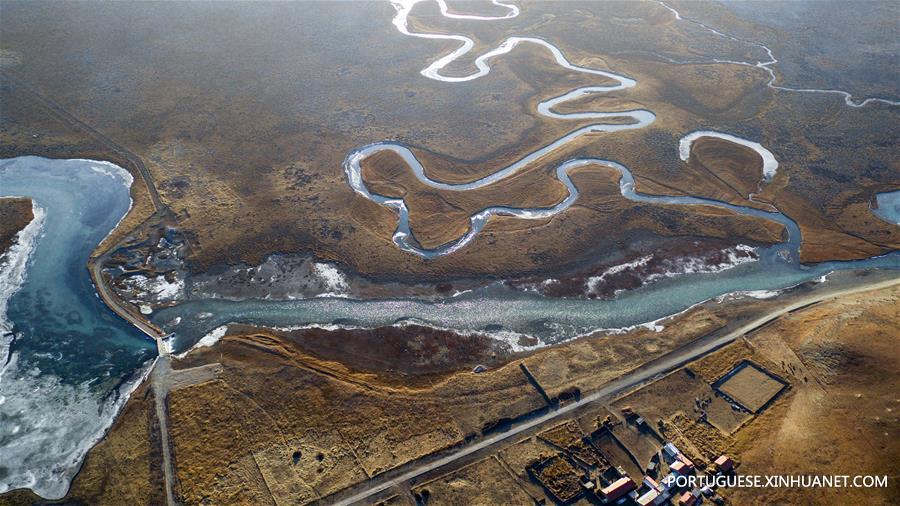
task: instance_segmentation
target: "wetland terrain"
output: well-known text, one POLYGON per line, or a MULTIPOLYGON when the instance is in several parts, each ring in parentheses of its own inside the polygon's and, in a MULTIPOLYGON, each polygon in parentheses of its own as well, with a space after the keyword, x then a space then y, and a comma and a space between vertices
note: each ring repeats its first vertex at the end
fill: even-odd
POLYGON ((888 503, 898 492, 897 369, 900 329, 900 151, 900 8, 890 2, 842 2, 508 1, 57 3, 0 1, 0 455, 0 504, 613 504, 615 487, 631 480, 630 505, 645 496, 731 504, 888 503), (887 476, 884 487, 838 490, 662 487, 663 478, 688 466, 691 474, 869 474, 887 476))

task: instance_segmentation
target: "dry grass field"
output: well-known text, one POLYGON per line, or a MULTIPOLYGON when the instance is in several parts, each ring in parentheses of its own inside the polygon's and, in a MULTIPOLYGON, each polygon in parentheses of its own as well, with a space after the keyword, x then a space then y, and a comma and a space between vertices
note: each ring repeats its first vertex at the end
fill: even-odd
POLYGON ((751 363, 737 366, 741 368, 719 385, 718 389, 753 412, 757 412, 784 389, 785 385, 751 363))
POLYGON ((742 463, 738 472, 746 474, 835 474, 888 476, 888 488, 731 490, 726 495, 737 504, 892 504, 900 492, 897 482, 900 471, 896 457, 900 452, 899 403, 895 395, 900 389, 896 372, 900 366, 897 350, 900 345, 900 289, 894 288, 875 292, 867 292, 815 306, 785 318, 749 339, 758 357, 763 356, 783 365, 776 372, 791 380, 792 388, 736 434, 732 451, 742 463))
MULTIPOLYGON (((304 503, 459 441, 498 419, 515 416, 543 406, 543 400, 526 380, 516 359, 480 374, 421 366, 405 371, 350 368, 334 360, 317 357, 304 349, 302 332, 279 337, 243 331, 244 335, 230 336, 176 364, 179 369, 213 363, 215 374, 196 377, 200 384, 180 384, 168 397, 168 413, 178 479, 176 492, 185 503, 212 501, 218 504, 293 502, 304 503)), ((662 442, 616 415, 627 405, 655 428, 660 418, 665 424, 662 433, 700 463, 723 451, 737 458, 739 474, 796 473, 896 474, 896 453, 895 358, 900 289, 894 288, 839 298, 795 312, 702 359, 666 377, 617 400, 608 408, 599 404, 541 437, 526 437, 499 450, 496 455, 511 481, 502 481, 502 488, 515 485, 531 498, 545 497, 543 489, 528 477, 526 466, 560 452, 542 437, 566 444, 573 438, 562 434, 594 431, 607 418, 615 438, 639 460, 636 466, 612 438, 595 441, 612 463, 637 475, 662 442), (715 415, 716 400, 706 409, 709 422, 700 421, 693 400, 711 391, 709 384, 747 359, 785 378, 792 386, 751 420, 734 418, 732 432, 718 419, 731 410, 715 415)), ((689 326, 697 318, 689 314, 667 326, 673 333, 653 344, 654 333, 643 330, 617 336, 588 338, 542 350, 522 359, 551 395, 576 385, 585 394, 624 371, 670 349, 677 335, 689 340, 709 332, 710 328, 689 326), (608 358, 589 367, 589 351, 608 358)), ((103 503, 128 484, 139 494, 146 486, 160 491, 161 470, 151 394, 143 387, 134 394, 105 441, 92 450, 66 501, 103 503)), ((434 498, 495 500, 476 484, 501 471, 489 461, 435 481, 434 498)), ((792 503, 827 504, 837 500, 838 490, 735 490, 721 491, 737 504, 792 503)), ((709 305, 733 322, 785 302, 778 300, 709 305)), ((885 489, 839 491, 867 504, 888 504, 897 487, 885 489)), ((20 492, 3 496, 1 504, 33 504, 36 498, 20 492)), ((393 504, 412 500, 407 492, 398 491, 393 504)))
POLYGON ((24 198, 0 198, 0 255, 11 246, 16 235, 21 230, 33 219, 32 206, 30 199, 24 198))
MULTIPOLYGON (((393 275, 411 280, 563 273, 638 240, 650 244, 672 238, 765 244, 780 240, 780 226, 708 209, 635 205, 619 197, 614 174, 595 168, 575 176, 584 196, 572 209, 543 223, 495 218, 475 241, 457 254, 429 262, 399 251, 391 241, 396 214, 353 194, 340 167, 348 151, 387 138, 409 145, 434 177, 454 182, 483 176, 587 123, 546 118, 534 112, 538 102, 580 86, 603 83, 605 79, 567 71, 553 63, 546 50, 525 44, 494 62, 490 75, 457 86, 425 79, 417 72, 454 45, 402 36, 390 23, 394 10, 388 2, 273 4, 263 7, 213 3, 96 5, 10 2, 3 6, 3 72, 18 84, 3 79, 0 156, 34 155, 109 159, 135 171, 131 163, 92 136, 53 115, 29 93, 38 93, 139 157, 147 167, 164 205, 173 212, 165 219, 189 238, 189 268, 196 273, 238 262, 257 264, 271 253, 309 252, 375 279, 393 275), (130 26, 128 30, 107 31, 108 26, 130 26)), ((496 203, 556 203, 563 191, 551 176, 553 166, 570 157, 589 156, 615 160, 633 169, 639 191, 664 194, 694 194, 743 203, 759 182, 758 160, 743 148, 712 140, 698 143, 687 165, 677 159, 677 140, 693 129, 716 129, 760 141, 780 159, 779 174, 754 200, 773 203, 800 223, 804 233, 803 260, 856 258, 881 253, 900 244, 900 230, 884 226, 866 207, 876 192, 895 188, 897 132, 872 126, 896 122, 896 111, 885 107, 847 108, 838 98, 775 92, 765 87, 766 73, 748 66, 709 63, 713 58, 743 60, 760 59, 759 48, 726 39, 675 18, 657 2, 568 2, 562 11, 554 2, 530 2, 518 18, 497 24, 440 18, 431 2, 417 6, 411 20, 421 30, 457 30, 473 38, 477 49, 445 70, 454 76, 470 72, 474 55, 513 34, 540 36, 554 41, 576 64, 612 69, 637 80, 637 87, 564 104, 562 112, 647 108, 658 116, 649 128, 585 137, 552 154, 514 178, 465 196, 430 191, 409 181, 409 172, 393 163, 371 181, 409 195, 414 229, 427 246, 459 236, 471 211, 496 203), (664 58, 701 62, 675 65, 664 58)), ((134 185, 135 207, 118 239, 149 215, 148 189, 134 185)), ((746 22, 725 16, 723 28, 745 28, 746 22)))
MULTIPOLYGON (((185 240, 186 270, 196 274, 258 264, 273 254, 307 254, 375 284, 445 284, 565 278, 583 295, 584 273, 654 251, 675 258, 719 251, 738 244, 768 245, 784 240, 782 226, 709 206, 648 205, 622 198, 616 170, 586 166, 571 173, 582 197, 566 212, 538 222, 495 216, 466 249, 429 261, 399 250, 392 241, 397 214, 352 192, 342 166, 348 152, 385 139, 410 147, 433 178, 456 183, 485 177, 591 121, 551 119, 536 112, 538 103, 582 86, 610 84, 605 78, 565 70, 544 49, 528 44, 492 61, 488 76, 455 85, 427 79, 419 72, 457 44, 404 36, 390 23, 396 11, 389 2, 291 2, 61 3, 42 1, 0 3, 0 158, 29 155, 110 160, 134 173, 133 209, 105 244, 147 239, 150 230, 173 226, 185 240), (147 185, 133 159, 147 166, 147 185), (163 207, 153 216, 155 190, 163 207)), ((363 176, 371 190, 406 200, 412 229, 422 246, 432 247, 460 237, 472 214, 490 205, 552 206, 567 195, 554 173, 560 163, 579 156, 612 160, 631 168, 639 192, 658 195, 695 195, 756 208, 776 207, 800 224, 802 262, 866 258, 900 248, 900 230, 875 217, 869 208, 875 193, 898 189, 900 131, 896 106, 848 107, 838 95, 792 93, 765 86, 771 76, 754 62, 768 58, 762 46, 741 40, 764 40, 780 55, 776 76, 799 86, 848 86, 856 93, 893 94, 897 76, 845 70, 884 59, 870 35, 893 36, 892 17, 865 3, 845 15, 855 29, 814 38, 812 29, 848 9, 811 3, 808 28, 711 3, 707 10, 676 0, 679 10, 738 37, 723 37, 697 24, 680 20, 656 1, 524 1, 521 16, 493 24, 445 18, 432 1, 417 6, 409 19, 413 30, 467 34, 476 49, 444 69, 449 76, 473 72, 474 58, 515 34, 551 40, 576 65, 613 70, 636 80, 636 87, 566 102, 557 112, 651 110, 657 119, 646 128, 583 136, 497 184, 468 192, 440 191, 420 183, 402 161, 386 153, 364 161, 363 176), (686 161, 679 160, 678 139, 695 130, 717 130, 760 142, 780 161, 774 180, 762 185, 761 159, 754 151, 715 138, 699 138, 686 161), (836 58, 860 47, 870 48, 849 64, 836 58)), ((306 504, 481 434, 547 405, 519 368, 523 363, 551 400, 583 395, 700 337, 726 332, 812 288, 805 286, 775 300, 710 301, 650 328, 609 335, 599 333, 520 355, 489 338, 411 326, 391 329, 274 331, 237 325, 220 342, 174 362, 175 369, 205 366, 202 382, 180 384, 166 400, 178 499, 185 504, 306 504)), ((740 489, 720 491, 735 504, 890 504, 900 497, 900 341, 900 287, 838 298, 796 311, 665 377, 566 419, 554 430, 512 442, 486 458, 409 489, 394 490, 384 504, 411 504, 415 493, 435 504, 527 503, 547 498, 525 469, 542 460, 552 476, 572 466, 556 454, 609 415, 611 435, 598 442, 614 463, 638 475, 660 442, 619 418, 627 407, 702 464, 725 452, 735 457, 740 474, 874 474, 890 476, 888 489, 740 489), (734 408, 710 386, 746 360, 786 380, 788 388, 751 366, 721 384, 721 390, 755 413, 734 408)), ((162 449, 151 388, 137 389, 102 442, 92 449, 62 504, 162 504, 162 449)), ((27 199, 0 199, 0 253, 32 216, 27 199)), ((0 504, 45 504, 27 491, 0 495, 0 504)))
POLYGON ((509 473, 497 457, 490 457, 465 467, 447 475, 427 482, 412 489, 413 494, 424 499, 430 505, 451 505, 468 504, 482 506, 501 504, 530 504, 532 499, 509 473))

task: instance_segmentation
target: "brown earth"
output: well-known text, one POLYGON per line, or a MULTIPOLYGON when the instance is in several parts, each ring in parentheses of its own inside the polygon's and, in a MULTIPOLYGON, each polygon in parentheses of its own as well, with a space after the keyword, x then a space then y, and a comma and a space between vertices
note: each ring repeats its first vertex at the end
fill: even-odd
POLYGON ((693 142, 687 170, 684 171, 686 186, 702 188, 715 183, 720 187, 717 194, 708 194, 704 196, 740 205, 754 206, 754 201, 748 199, 749 195, 758 191, 763 179, 762 168, 762 158, 753 150, 744 146, 713 137, 701 137, 693 142))
MULTIPOLYGON (((374 349, 368 368, 345 365, 331 358, 341 355, 340 347, 325 345, 319 355, 314 350, 324 342, 341 343, 344 331, 296 332, 278 337, 237 328, 244 336, 227 336, 214 347, 201 349, 175 365, 182 368, 208 364, 216 370, 199 384, 179 383, 167 399, 180 497, 189 505, 205 499, 218 503, 270 503, 274 500, 307 502, 430 452, 455 444, 504 418, 512 418, 542 406, 543 400, 525 379, 516 360, 479 374, 446 370, 438 351, 433 365, 416 358, 406 371, 388 359, 401 349, 399 336, 389 337, 384 347, 374 349)), ((891 392, 897 390, 895 355, 900 287, 850 296, 798 311, 689 366, 691 373, 677 372, 616 402, 613 413, 626 403, 655 426, 658 418, 682 435, 685 447, 701 456, 724 448, 740 462, 738 472, 829 473, 886 473, 896 479, 896 409, 891 392), (729 435, 712 438, 713 426, 698 426, 690 406, 699 387, 663 386, 675 378, 685 385, 713 381, 743 360, 751 360, 786 378, 792 386, 761 413, 729 435)), ((583 396, 608 380, 687 341, 720 328, 726 320, 738 325, 785 302, 781 299, 703 305, 665 325, 667 329, 658 333, 643 329, 620 335, 590 337, 539 351, 522 359, 551 397, 578 388, 583 396)), ((151 450, 156 432, 151 396, 144 387, 135 393, 104 442, 92 450, 67 499, 97 503, 129 484, 160 483, 158 450, 151 450)), ((559 451, 535 438, 501 451, 501 459, 531 497, 542 497, 541 488, 529 482, 523 466, 559 451)), ((641 461, 651 455, 655 443, 625 423, 613 420, 612 431, 641 461)), ((768 490, 757 499, 735 490, 735 501, 827 503, 834 495, 813 496, 794 491, 768 490)), ((580 430, 592 431, 609 412, 600 405, 583 413, 580 430)), ((853 491, 875 501, 896 492, 896 481, 886 490, 853 491)), ((20 492, 3 496, 3 503, 26 504, 39 500, 20 492)), ((366 335, 347 334, 348 348, 367 342, 366 335)), ((624 453, 615 464, 632 468, 624 453)), ((154 497, 138 486, 134 493, 154 497)), ((413 327, 409 337, 423 334, 413 327)), ((451 337, 431 334, 438 341, 451 337)))
POLYGON ((251 339, 226 337, 211 353, 225 367, 218 380, 172 392, 169 400, 171 426, 182 496, 189 504, 208 496, 220 503, 242 502, 270 491, 277 499, 306 501, 325 495, 414 458, 459 442, 465 435, 479 431, 489 421, 537 408, 543 402, 514 364, 482 375, 465 373, 420 389, 380 383, 377 376, 351 372, 339 364, 324 362, 302 354, 290 343, 260 336, 251 339), (291 466, 289 457, 296 449, 302 450, 302 461, 317 460, 319 465, 291 466), (263 474, 248 485, 246 473, 263 474), (252 483, 264 484, 264 488, 256 488, 252 483))
MULTIPOLYGON (((679 448, 704 462, 724 451, 738 460, 738 475, 888 475, 888 488, 851 488, 799 489, 779 488, 718 490, 735 504, 891 504, 898 491, 898 437, 897 400, 893 397, 898 387, 896 350, 900 333, 900 288, 895 287, 847 296, 792 313, 715 353, 688 365, 684 372, 678 372, 617 400, 614 407, 628 406, 654 423, 664 419, 665 433, 679 448), (751 360, 788 380, 791 385, 759 414, 743 422, 730 436, 697 419, 697 413, 690 410, 694 398, 699 396, 695 387, 685 386, 698 380, 704 385, 711 383, 745 360, 751 360)), ((713 421, 713 411, 709 409, 709 421, 713 421)))
MULTIPOLYGON (((489 206, 530 207, 553 207, 569 194, 555 174, 556 165, 564 160, 556 154, 547 155, 546 160, 492 185, 469 191, 450 191, 436 189, 418 180, 403 160, 393 152, 382 152, 363 161, 363 178, 371 191, 389 197, 404 198, 410 213, 410 228, 423 247, 432 248, 459 238, 469 229, 471 216, 489 206)), ((583 218, 588 222, 604 217, 606 225, 616 230, 641 229, 662 237, 678 232, 689 235, 723 238, 731 236, 715 230, 740 230, 739 235, 752 242, 770 244, 780 240, 781 227, 765 220, 740 216, 711 207, 661 206, 635 203, 620 196, 618 171, 598 164, 572 171, 572 178, 581 193, 574 206, 578 211, 587 210, 587 215, 570 211, 572 218, 583 218), (656 218, 664 212, 669 218, 656 218), (634 215, 649 217, 642 220, 634 215)), ((720 174, 712 180, 722 188, 708 191, 704 196, 746 204, 746 195, 757 190, 757 183, 761 178, 762 159, 752 150, 716 139, 701 138, 696 143, 687 173, 695 175, 689 182, 699 188, 709 185, 711 166, 720 174)), ((534 230, 553 224, 558 234, 565 234, 562 243, 577 242, 580 233, 562 225, 570 216, 560 216, 536 221, 501 217, 492 219, 483 232, 492 246, 510 234, 534 235, 534 230)), ((504 260, 515 259, 518 255, 513 251, 501 250, 504 260)), ((497 255, 484 250, 479 256, 484 261, 497 255)), ((553 257, 565 257, 576 252, 561 251, 553 257)), ((437 259, 434 264, 447 263, 451 260, 437 259)), ((379 225, 359 222, 371 229, 379 225)))
MULTIPOLYGON (((410 145, 436 178, 469 179, 491 172, 585 123, 537 117, 533 109, 539 101, 579 86, 604 82, 558 68, 543 49, 525 45, 494 61, 489 76, 458 86, 423 79, 417 71, 455 44, 403 37, 389 23, 394 10, 387 4, 275 4, 249 9, 237 4, 116 5, 102 10, 92 4, 6 3, 0 49, 9 55, 2 70, 133 152, 145 162, 174 221, 190 240, 190 267, 196 271, 238 262, 257 264, 271 252, 311 252, 366 275, 441 278, 561 271, 639 239, 688 236, 724 238, 731 242, 772 242, 771 225, 698 208, 637 206, 618 197, 613 174, 591 169, 580 205, 544 223, 498 218, 466 249, 432 263, 399 251, 391 241, 396 215, 350 192, 340 165, 351 148, 388 138, 410 145), (346 40, 358 53, 320 44, 331 38, 346 40), (83 33, 105 33, 99 38, 68 31, 67 26, 84 26, 83 33), (110 32, 106 26, 127 26, 132 29, 110 32), (333 23, 351 14, 355 23, 333 23)), ((533 2, 513 21, 497 23, 475 23, 434 17, 434 4, 418 6, 413 16, 423 29, 460 30, 473 36, 478 47, 491 47, 512 33, 540 35, 556 42, 574 63, 619 71, 638 80, 637 87, 564 105, 563 111, 644 107, 657 113, 657 121, 646 129, 583 138, 510 182, 458 202, 443 194, 412 188, 415 226, 426 245, 459 235, 471 210, 494 202, 553 202, 561 196, 559 185, 542 176, 569 156, 594 156, 619 161, 634 170, 641 192, 688 193, 736 201, 756 187, 759 173, 747 169, 748 153, 714 142, 686 166, 677 159, 677 138, 697 128, 719 129, 761 141, 780 158, 779 174, 756 200, 770 201, 799 221, 804 231, 803 259, 854 258, 883 252, 900 244, 900 228, 886 226, 864 208, 875 193, 897 187, 896 131, 874 127, 896 122, 896 112, 883 106, 852 110, 826 98, 775 93, 763 86, 767 75, 757 68, 719 64, 673 65, 653 55, 660 52, 674 59, 753 58, 757 50, 675 22, 670 13, 655 3, 568 3, 564 13, 554 3, 533 2)), ((134 171, 126 159, 48 114, 43 106, 3 80, 0 156, 31 155, 109 159, 134 171)), ((117 238, 150 214, 146 188, 134 185, 135 208, 117 238)), ((448 72, 468 71, 472 60, 463 58, 448 72)))
MULTIPOLYGON (((266 331, 271 334, 290 341, 299 350, 327 362, 338 363, 357 373, 376 375, 389 382, 420 386, 430 381, 461 370, 471 370, 480 365, 491 368, 502 365, 510 360, 512 352, 509 346, 485 335, 477 334, 463 334, 417 325, 383 327, 376 332, 368 329, 346 329, 339 331, 312 328, 293 331, 266 331)), ((230 325, 227 333, 235 335, 245 335, 255 333, 260 329, 242 325, 230 325)), ((176 364, 179 369, 204 363, 204 358, 190 355, 176 364)))
POLYGON ((514 504, 531 504, 531 498, 509 473, 497 457, 490 457, 445 476, 425 483, 413 489, 413 493, 421 497, 427 497, 427 505, 453 505, 464 504, 479 505, 514 504))
MULTIPOLYGON (((504 418, 513 418, 545 405, 543 400, 525 378, 516 361, 494 366, 485 373, 451 372, 436 351, 426 363, 417 358, 404 364, 396 358, 402 347, 400 338, 387 331, 384 346, 371 347, 370 360, 341 350, 365 345, 383 331, 324 331, 312 329, 275 337, 259 333, 226 337, 214 347, 195 352, 175 364, 179 370, 206 364, 222 364, 214 379, 195 385, 180 385, 170 393, 168 405, 178 482, 177 493, 189 505, 205 497, 218 503, 270 503, 273 499, 306 502, 433 451, 455 444, 504 418), (345 355, 352 368, 335 360, 345 355), (293 454, 300 451, 298 462, 293 464, 293 454)), ((700 312, 695 326, 658 333, 643 330, 610 338, 598 336, 541 351, 523 359, 553 397, 573 385, 585 392, 687 339, 721 324, 700 312), (561 374, 556 368, 570 362, 571 370, 561 374)), ((140 481, 143 467, 123 465, 110 470, 86 464, 75 480, 72 488, 101 495, 103 480, 140 481)), ((135 394, 107 439, 116 440, 136 430, 129 414, 137 402, 152 413, 152 401, 135 394)), ((409 347, 414 348, 416 334, 451 344, 458 336, 427 334, 413 327, 408 332, 409 347)), ((97 446, 90 454, 89 463, 117 447, 124 453, 118 459, 131 458, 131 450, 110 444, 97 446)), ((159 457, 145 457, 149 465, 160 465, 159 457)), ((444 345, 430 344, 428 350, 438 350, 444 345)))
POLYGON ((740 370, 719 386, 721 391, 753 412, 760 410, 768 402, 778 394, 786 386, 774 378, 752 365, 748 365, 740 370))
MULTIPOLYGON (((174 365, 181 368, 217 363, 223 367, 215 379, 171 392, 168 405, 180 496, 188 504, 205 498, 222 504, 247 502, 264 504, 274 500, 307 502, 434 451, 458 444, 467 436, 543 406, 544 402, 522 373, 517 361, 495 366, 483 373, 452 372, 441 365, 441 353, 434 354, 434 365, 415 359, 403 365, 394 358, 400 349, 398 337, 388 337, 384 346, 370 346, 371 359, 346 354, 353 367, 336 360, 343 355, 340 343, 351 351, 383 331, 354 332, 310 330, 277 336, 244 331, 244 336, 227 336, 214 347, 200 349, 174 365), (295 465, 292 456, 299 450, 300 456, 295 465), (319 353, 317 346, 328 343, 319 353)), ((585 393, 632 368, 688 340, 720 327, 724 320, 707 309, 697 307, 684 320, 686 326, 672 324, 659 333, 644 329, 623 335, 591 337, 539 351, 522 359, 551 397, 576 388, 585 393)), ((450 343, 454 337, 437 333, 429 336, 450 343)), ((407 326, 411 342, 422 331, 407 326)))
POLYGON ((98 248, 114 244, 127 236, 129 232, 150 216, 154 210, 147 186, 139 183, 142 179, 138 170, 129 160, 80 127, 67 122, 25 88, 13 84, 0 73, 0 102, 3 106, 3 113, 0 118, 0 158, 13 157, 23 155, 33 155, 56 159, 61 158, 79 158, 110 161, 131 172, 137 182, 131 186, 132 208, 98 248))
POLYGON ((896 352, 900 343, 900 289, 895 287, 877 292, 862 293, 819 305, 787 317, 762 330, 749 341, 757 352, 783 364, 780 373, 791 379, 791 393, 783 396, 735 435, 736 442, 732 450, 741 463, 741 474, 876 475, 888 477, 888 488, 798 489, 731 490, 726 495, 737 504, 891 504, 900 492, 900 470, 896 456, 900 454, 900 406, 895 393, 900 390, 900 358, 896 352))
POLYGON ((33 218, 31 199, 25 198, 0 198, 0 254, 4 253, 12 244, 17 234, 30 223, 33 218))
MULTIPOLYGON (((686 373, 680 372, 668 376, 630 395, 616 401, 613 405, 617 410, 625 407, 629 407, 656 428, 660 420, 665 421, 679 412, 690 414, 696 418, 699 414, 695 399, 709 400, 709 406, 705 408, 710 423, 727 434, 747 421, 749 417, 747 413, 733 410, 727 401, 716 395, 710 385, 699 378, 686 373)), ((646 465, 647 461, 641 462, 646 465)))
POLYGON ((529 467, 535 478, 549 490, 556 502, 564 504, 570 502, 582 492, 578 472, 574 465, 567 460, 563 455, 557 454, 545 460, 534 463, 529 467))

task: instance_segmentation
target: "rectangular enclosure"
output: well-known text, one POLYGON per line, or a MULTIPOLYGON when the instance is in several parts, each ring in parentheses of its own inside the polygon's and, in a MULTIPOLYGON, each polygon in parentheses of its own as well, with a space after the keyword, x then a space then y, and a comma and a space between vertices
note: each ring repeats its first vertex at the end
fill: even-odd
POLYGON ((751 412, 757 413, 788 386, 786 382, 750 361, 745 360, 738 365, 714 384, 715 388, 751 412))

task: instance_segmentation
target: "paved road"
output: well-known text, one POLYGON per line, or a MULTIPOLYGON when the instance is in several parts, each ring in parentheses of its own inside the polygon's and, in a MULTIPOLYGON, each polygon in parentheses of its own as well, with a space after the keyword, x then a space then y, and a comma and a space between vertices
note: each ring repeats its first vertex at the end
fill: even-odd
POLYGON ((118 300, 110 291, 101 275, 101 268, 103 257, 90 262, 89 266, 90 272, 96 291, 105 304, 111 308, 114 312, 156 341, 159 348, 161 339, 165 334, 159 328, 148 322, 133 315, 119 304, 118 300))
MULTIPOLYGON (((6 73, 0 73, 0 77, 8 83, 32 96, 37 102, 44 106, 62 121, 72 127, 84 131, 100 143, 127 160, 138 172, 148 190, 154 208, 157 213, 165 209, 153 182, 151 175, 139 156, 120 145, 104 134, 77 118, 56 102, 42 95, 36 91, 28 84, 6 73)), ((102 300, 116 313, 153 339, 160 338, 163 334, 158 328, 131 314, 120 305, 114 295, 110 293, 100 274, 100 265, 104 262, 102 257, 92 261, 89 267, 94 284, 102 300)))
POLYGON ((154 401, 156 414, 159 424, 161 440, 166 497, 168 506, 175 506, 177 502, 174 495, 174 468, 172 464, 166 405, 166 399, 168 395, 169 387, 168 376, 172 373, 169 355, 162 355, 157 360, 151 373, 151 384, 154 394, 154 401))
MULTIPOLYGON (((849 294, 877 289, 900 284, 900 279, 823 295, 812 296, 772 312, 720 337, 711 339, 701 338, 639 368, 631 373, 609 383, 597 391, 572 404, 513 426, 510 430, 479 441, 444 457, 419 465, 413 462, 410 470, 392 478, 395 473, 389 472, 361 484, 362 491, 344 499, 337 500, 334 504, 347 505, 360 502, 392 487, 453 463, 463 458, 507 440, 526 431, 546 425, 584 406, 612 396, 675 370, 688 363, 695 360, 788 313, 822 301, 849 294)), ((176 504, 173 491, 174 471, 171 461, 165 400, 169 390, 170 359, 161 342, 163 334, 158 328, 126 311, 110 292, 100 273, 103 256, 90 263, 90 271, 98 294, 111 309, 157 342, 161 354, 151 374, 162 440, 167 502, 170 506, 176 504)), ((148 190, 156 215, 165 210, 148 170, 139 157, 70 113, 54 101, 39 94, 27 84, 7 74, 0 74, 3 79, 25 91, 71 126, 82 129, 111 150, 126 159, 138 171, 148 190)))
POLYGON ((609 383, 597 391, 569 405, 514 426, 510 430, 479 441, 439 459, 419 465, 413 464, 411 469, 391 478, 390 473, 372 479, 362 484, 363 490, 351 496, 340 499, 341 492, 332 497, 335 505, 342 506, 359 503, 381 492, 427 473, 451 464, 467 456, 495 445, 531 429, 551 423, 584 406, 625 391, 673 371, 722 347, 786 314, 820 302, 851 294, 900 285, 900 279, 892 279, 880 283, 828 293, 813 295, 771 312, 719 337, 710 339, 701 338, 639 368, 631 373, 609 383))

